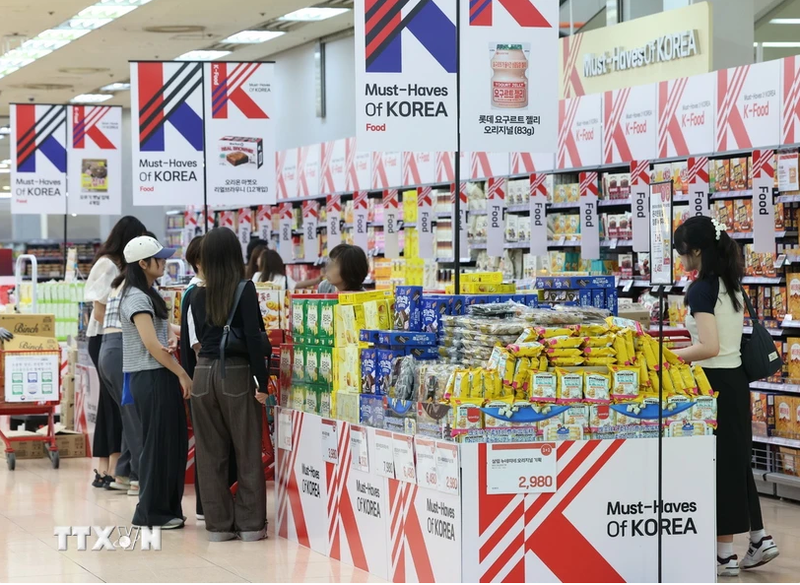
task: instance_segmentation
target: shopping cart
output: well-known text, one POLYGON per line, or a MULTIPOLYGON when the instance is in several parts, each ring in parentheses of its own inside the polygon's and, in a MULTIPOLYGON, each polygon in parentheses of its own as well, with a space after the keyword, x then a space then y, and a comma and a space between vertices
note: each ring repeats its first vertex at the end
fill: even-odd
MULTIPOLYGON (((16 455, 12 443, 22 441, 41 442, 45 443, 45 451, 54 469, 58 469, 60 463, 54 428, 55 409, 60 403, 61 386, 60 351, 56 350, 33 351, 21 350, 0 350, 0 378, 5 386, 10 388, 12 393, 16 394, 18 386, 22 397, 34 383, 32 379, 27 379, 21 375, 17 384, 14 379, 6 382, 5 377, 10 373, 7 364, 13 364, 14 357, 18 357, 17 364, 30 363, 33 371, 36 369, 34 365, 37 361, 52 362, 52 359, 38 360, 25 358, 35 358, 39 356, 51 356, 55 361, 55 367, 49 369, 55 372, 56 378, 50 382, 55 385, 55 399, 37 402, 0 402, 0 415, 18 416, 23 415, 47 415, 47 435, 28 435, 17 437, 8 437, 0 428, 0 437, 5 445, 6 462, 9 470, 14 470, 16 465, 16 455)), ((16 369, 15 363, 11 369, 16 369)), ((42 383, 40 379, 35 384, 42 383)), ((12 370, 11 375, 16 375, 12 370)))

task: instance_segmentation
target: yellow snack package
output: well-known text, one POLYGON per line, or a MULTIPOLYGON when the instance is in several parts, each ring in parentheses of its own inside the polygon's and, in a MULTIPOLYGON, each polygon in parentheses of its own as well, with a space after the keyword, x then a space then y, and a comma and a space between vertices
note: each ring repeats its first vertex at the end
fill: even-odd
POLYGON ((613 344, 613 348, 615 349, 618 363, 623 364, 627 363, 629 361, 630 357, 628 353, 627 346, 623 335, 619 334, 615 337, 613 344))
POLYGON ((634 358, 635 354, 634 339, 634 334, 632 330, 626 328, 621 332, 626 344, 627 358, 624 363, 631 363, 634 358))
POLYGON ((498 409, 498 418, 484 411, 484 428, 507 428, 512 426, 512 422, 504 418, 513 416, 513 396, 504 398, 492 400, 485 404, 485 409, 498 409))
POLYGON ((649 369, 648 374, 648 381, 649 387, 651 392, 656 392, 657 394, 660 388, 658 378, 658 373, 649 369))
POLYGON ((541 339, 547 339, 557 337, 570 337, 576 335, 579 330, 579 326, 563 326, 559 327, 540 327, 535 329, 541 339))
POLYGON ((508 345, 507 349, 513 357, 534 357, 539 356, 544 348, 544 346, 537 342, 533 341, 529 342, 519 343, 508 345))
POLYGON ((582 351, 577 348, 559 349, 561 348, 549 348, 545 350, 545 352, 549 359, 555 358, 568 357, 582 357, 582 351))
POLYGON ((485 398, 484 381, 484 370, 480 368, 470 370, 469 375, 469 392, 467 396, 469 398, 485 398))
POLYGON ((460 369, 456 371, 454 379, 454 386, 452 396, 453 398, 462 400, 469 398, 470 386, 470 370, 460 369))
POLYGON ((548 372, 534 372, 531 374, 530 389, 530 400, 536 402, 554 402, 557 398, 557 382, 555 374, 548 372))
POLYGON ((677 356, 674 352, 665 345, 663 349, 663 354, 664 358, 669 364, 674 365, 680 365, 686 363, 682 359, 677 356))
POLYGON ((556 368, 555 371, 557 378, 557 402, 562 403, 580 402, 583 398, 583 392, 584 376, 582 372, 578 371, 570 371, 560 368, 556 368))
POLYGON ((617 355, 616 350, 612 347, 584 347, 583 352, 587 357, 612 357, 617 355))
POLYGON ((480 407, 482 406, 484 400, 476 399, 458 399, 453 401, 452 412, 452 426, 454 433, 463 432, 470 430, 483 428, 483 413, 480 407))
POLYGON ((647 362, 643 351, 636 354, 635 366, 636 364, 639 368, 640 372, 640 380, 643 384, 648 382, 648 375, 647 362))
POLYGON ((663 389, 664 393, 668 393, 671 394, 677 392, 667 369, 668 368, 664 368, 662 374, 662 378, 663 389))
POLYGON ((710 396, 701 396, 696 398, 691 410, 691 417, 693 421, 703 421, 713 428, 717 428, 717 400, 718 392, 710 396))
POLYGON ((647 363, 647 367, 652 370, 656 369, 658 364, 657 357, 657 353, 654 353, 653 344, 651 343, 651 339, 649 336, 642 339, 642 349, 647 363))
POLYGON ((611 399, 610 390, 611 384, 610 375, 599 372, 587 371, 584 374, 584 393, 586 402, 599 403, 608 403, 611 399))
POLYGON ((713 390, 701 366, 692 366, 692 372, 696 381, 698 393, 701 395, 709 396, 714 394, 713 390))
POLYGON ((589 347, 607 347, 612 345, 614 340, 616 336, 612 332, 604 335, 591 337, 583 337, 583 346, 588 348, 589 347))
POLYGON ((527 390, 529 379, 530 381, 531 363, 531 358, 523 357, 517 359, 516 369, 512 386, 515 391, 522 390, 527 390))
POLYGON ((664 374, 668 373, 671 379, 674 388, 677 393, 686 393, 688 389, 684 386, 683 379, 677 366, 669 366, 664 374))
POLYGON ((617 364, 617 357, 586 357, 583 365, 590 366, 606 366, 610 365, 617 364))
POLYGON ((697 387, 691 368, 688 364, 683 364, 676 367, 677 370, 679 371, 683 381, 683 386, 687 393, 692 394, 696 393, 697 387))
POLYGON ((575 337, 558 336, 549 338, 542 339, 542 344, 551 348, 561 349, 574 348, 579 348, 583 342, 583 338, 575 337))
POLYGON ((538 340, 539 337, 534 328, 526 327, 513 344, 516 345, 538 340))
POLYGON ((634 399, 638 397, 640 392, 639 383, 639 369, 635 367, 617 365, 613 365, 609 367, 612 377, 612 382, 611 393, 612 397, 618 400, 634 399))
POLYGON ((583 337, 597 337, 605 335, 609 332, 609 328, 607 324, 583 324, 579 326, 578 336, 583 337))
POLYGON ((542 355, 539 359, 539 365, 538 369, 541 371, 547 371, 549 366, 549 364, 546 356, 542 355))
POLYGON ((509 354, 508 353, 505 360, 503 369, 498 371, 502 371, 503 373, 502 381, 503 385, 510 386, 513 384, 514 375, 516 363, 516 359, 509 354))
POLYGON ((578 366, 583 364, 586 358, 580 357, 557 357, 549 359, 551 364, 556 367, 561 367, 578 366))

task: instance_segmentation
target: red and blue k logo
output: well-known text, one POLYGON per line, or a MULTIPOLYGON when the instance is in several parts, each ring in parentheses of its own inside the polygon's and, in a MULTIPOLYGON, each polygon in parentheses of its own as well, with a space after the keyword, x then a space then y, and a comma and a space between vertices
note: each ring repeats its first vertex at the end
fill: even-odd
POLYGON ((15 154, 17 162, 17 171, 24 173, 36 172, 36 152, 38 151, 48 159, 59 172, 66 172, 67 154, 64 143, 58 140, 66 141, 67 107, 62 105, 44 106, 37 106, 33 104, 17 104, 16 109, 16 137, 15 154), (37 107, 42 108, 38 111, 42 114, 37 116, 37 107))
POLYGON ((261 63, 238 63, 214 62, 210 64, 211 69, 212 117, 216 119, 228 119, 228 103, 235 105, 247 119, 268 119, 267 115, 242 87, 262 65, 261 63))
POLYGON ((552 26, 533 4, 532 0, 470 0, 470 7, 469 22, 470 26, 491 26, 493 22, 493 3, 499 3, 520 26, 528 28, 551 28, 552 26))
POLYGON ((441 9, 434 0, 365 0, 365 47, 366 73, 402 73, 402 32, 407 29, 416 39, 441 66, 448 73, 456 73, 456 53, 457 33, 455 24, 441 9))

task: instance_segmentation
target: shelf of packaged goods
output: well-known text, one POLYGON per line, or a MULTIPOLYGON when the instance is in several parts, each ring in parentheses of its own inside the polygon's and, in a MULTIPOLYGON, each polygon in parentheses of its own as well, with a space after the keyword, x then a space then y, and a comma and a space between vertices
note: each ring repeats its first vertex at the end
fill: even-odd
MULTIPOLYGON (((753 239, 753 232, 734 232, 729 234, 733 239, 745 239, 743 240, 753 239)), ((775 231, 775 238, 795 237, 798 235, 798 231, 775 231)))
POLYGON ((530 241, 522 241, 520 242, 505 242, 505 249, 519 249, 530 248, 530 241))
POLYGON ((580 207, 580 202, 561 202, 557 203, 547 203, 547 209, 576 209, 580 207))
POLYGON ((479 250, 483 250, 487 249, 487 244, 484 240, 484 242, 470 242, 470 248, 472 249, 479 250))
POLYGON ((711 194, 710 199, 714 200, 735 199, 748 198, 752 197, 752 189, 746 189, 748 190, 726 191, 722 191, 711 194))
POLYGON ((581 242, 580 238, 562 238, 558 240, 548 240, 548 247, 567 247, 580 246, 581 242))
POLYGON ((631 198, 626 198, 624 199, 602 199, 598 201, 598 207, 615 206, 620 206, 631 205, 631 198))
POLYGON ((519 205, 509 205, 506 209, 507 212, 512 213, 517 213, 530 212, 530 205, 523 204, 519 205))
POLYGON ((757 442, 764 443, 781 446, 796 448, 800 449, 800 440, 794 439, 788 439, 780 437, 758 437, 754 436, 752 441, 757 442))
POLYGON ((757 390, 766 390, 800 394, 800 384, 785 383, 777 382, 756 381, 750 383, 750 388, 757 390))
POLYGON ((452 211, 437 211, 435 215, 436 215, 437 218, 448 218, 452 216, 452 211))
POLYGON ((791 329, 800 329, 800 320, 796 320, 788 318, 781 322, 781 327, 791 329))
POLYGON ((774 200, 778 203, 791 203, 800 202, 800 194, 796 194, 792 195, 781 195, 774 200))
MULTIPOLYGON (((780 337, 784 335, 784 330, 781 328, 776 328, 766 327, 766 329, 772 337, 780 337)), ((753 330, 752 326, 743 326, 743 334, 749 335, 752 334, 752 330, 753 330)))
MULTIPOLYGON (((645 279, 619 278, 618 284, 617 286, 632 288, 634 287, 639 288, 649 288, 654 286, 649 280, 645 279)), ((685 287, 690 282, 685 280, 680 280, 673 283, 672 287, 681 288, 685 287)), ((662 285, 654 285, 658 287, 662 285)))
POLYGON ((771 285, 783 284, 785 281, 783 277, 758 277, 746 276, 742 278, 742 284, 773 284, 771 285))
POLYGON ((487 215, 487 211, 485 210, 468 210, 468 214, 477 216, 480 215, 487 215))
POLYGON ((612 249, 619 247, 631 247, 633 244, 632 240, 626 239, 610 238, 612 239, 602 239, 599 244, 603 247, 608 247, 612 249))
MULTIPOLYGON (((689 334, 685 327, 665 326, 663 328, 664 335, 675 335, 688 336, 689 334)), ((648 332, 652 337, 657 337, 659 333, 659 327, 657 323, 656 324, 652 324, 648 332)))
POLYGON ((36 257, 38 263, 44 263, 61 262, 65 261, 64 260, 63 254, 62 256, 54 257, 36 257))
POLYGON ((672 199, 674 203, 688 203, 689 201, 689 195, 687 194, 674 194, 672 199))

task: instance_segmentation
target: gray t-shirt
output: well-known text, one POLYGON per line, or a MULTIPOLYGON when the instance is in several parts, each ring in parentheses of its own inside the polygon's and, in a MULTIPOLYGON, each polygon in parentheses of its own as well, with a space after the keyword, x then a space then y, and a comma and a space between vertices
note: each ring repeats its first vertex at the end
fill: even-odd
POLYGON ((149 352, 142 341, 133 320, 134 316, 141 313, 146 313, 152 316, 154 325, 158 340, 164 347, 168 347, 168 321, 155 316, 153 304, 149 296, 139 289, 129 288, 123 294, 120 304, 120 318, 123 335, 123 372, 134 372, 158 369, 163 367, 149 352))

